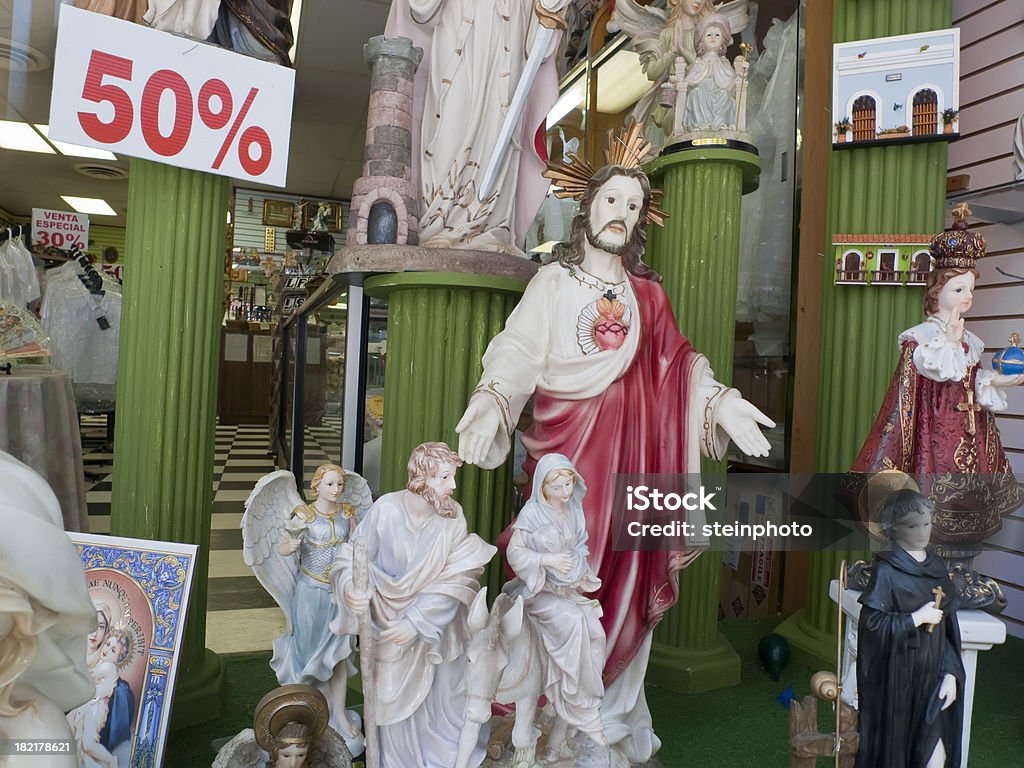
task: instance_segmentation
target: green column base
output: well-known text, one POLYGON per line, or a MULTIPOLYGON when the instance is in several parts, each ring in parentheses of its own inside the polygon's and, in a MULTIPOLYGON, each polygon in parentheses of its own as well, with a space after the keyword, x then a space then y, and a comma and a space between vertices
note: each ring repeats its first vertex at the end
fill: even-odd
POLYGON ((179 672, 174 693, 170 724, 170 729, 180 729, 218 718, 225 695, 226 681, 225 669, 222 659, 211 650, 205 648, 201 664, 187 672, 179 672))
POLYGON ((793 661, 812 669, 831 669, 835 666, 836 652, 836 636, 829 632, 823 632, 810 622, 805 609, 800 609, 776 628, 774 632, 784 637, 790 644, 793 661))
POLYGON ((718 633, 710 647, 701 649, 672 646, 655 643, 652 648, 647 674, 648 682, 673 691, 683 693, 698 693, 738 685, 741 681, 741 659, 723 635, 718 633))

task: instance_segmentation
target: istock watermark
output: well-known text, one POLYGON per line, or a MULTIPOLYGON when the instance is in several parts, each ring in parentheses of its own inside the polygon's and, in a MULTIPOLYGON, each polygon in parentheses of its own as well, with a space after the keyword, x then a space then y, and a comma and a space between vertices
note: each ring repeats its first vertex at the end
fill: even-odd
POLYGON ((612 547, 618 551, 670 551, 705 549, 727 552, 764 550, 766 546, 774 550, 824 551, 830 549, 868 549, 871 545, 856 509, 856 501, 844 504, 841 499, 849 484, 847 475, 825 474, 739 473, 727 475, 631 474, 615 475, 612 514, 612 547))

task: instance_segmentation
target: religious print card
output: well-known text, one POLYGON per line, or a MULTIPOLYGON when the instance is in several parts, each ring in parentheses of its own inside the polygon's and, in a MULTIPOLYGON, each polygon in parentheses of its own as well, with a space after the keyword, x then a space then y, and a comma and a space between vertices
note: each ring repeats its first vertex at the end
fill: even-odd
POLYGON ((88 638, 86 663, 96 688, 96 697, 67 714, 78 748, 80 767, 155 768, 162 763, 179 655, 198 546, 192 545, 68 532, 84 564, 88 590, 96 610, 98 627, 88 638))

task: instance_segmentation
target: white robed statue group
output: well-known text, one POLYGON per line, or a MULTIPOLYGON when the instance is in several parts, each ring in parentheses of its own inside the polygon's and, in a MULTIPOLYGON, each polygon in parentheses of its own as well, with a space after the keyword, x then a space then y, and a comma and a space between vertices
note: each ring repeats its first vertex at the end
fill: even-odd
POLYGON ((291 472, 279 471, 262 478, 250 496, 242 523, 246 558, 287 616, 286 632, 275 640, 272 666, 282 684, 307 683, 322 691, 330 706, 330 722, 356 756, 364 749, 358 715, 345 709, 344 688, 352 671, 353 636, 361 636, 364 676, 373 680, 365 689, 365 725, 374 735, 366 740, 369 764, 390 767, 476 768, 484 761, 492 700, 503 700, 498 682, 514 676, 528 684, 516 689, 517 717, 514 740, 517 752, 511 765, 528 768, 536 764, 534 718, 540 696, 546 696, 558 721, 549 736, 546 763, 573 757, 572 738, 577 731, 608 752, 600 712, 605 645, 599 603, 585 595, 601 586, 588 560, 587 533, 583 515, 584 481, 566 457, 552 453, 538 464, 534 494, 515 522, 507 558, 517 577, 507 584, 492 613, 501 626, 491 624, 478 579, 498 550, 468 530, 461 506, 451 498, 460 457, 443 443, 425 443, 410 456, 408 488, 382 496, 371 507, 365 483, 358 475, 327 464, 317 470, 310 488, 316 500, 308 506, 299 498, 291 472), (522 633, 518 655, 496 655, 498 631, 509 646, 522 633))

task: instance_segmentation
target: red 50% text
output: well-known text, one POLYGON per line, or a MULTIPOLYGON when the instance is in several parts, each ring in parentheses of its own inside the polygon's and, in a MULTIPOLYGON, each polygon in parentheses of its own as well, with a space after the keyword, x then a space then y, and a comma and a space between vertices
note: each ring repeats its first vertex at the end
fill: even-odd
MULTIPOLYGON (((266 130, 258 126, 250 126, 239 132, 251 107, 259 92, 257 87, 250 88, 237 114, 230 88, 220 79, 212 78, 202 83, 196 100, 188 83, 182 75, 170 69, 162 69, 153 73, 145 83, 138 112, 143 140, 154 153, 171 158, 183 151, 191 136, 196 111, 202 123, 212 130, 222 130, 230 124, 219 150, 209 167, 219 169, 236 138, 238 159, 243 169, 254 178, 260 176, 270 165, 272 154, 271 140, 266 130), (160 112, 164 94, 169 91, 172 95, 174 118, 170 132, 166 136, 160 131, 160 112), (253 157, 254 148, 258 150, 258 155, 253 157)), ((132 130, 136 117, 136 108, 129 93, 112 81, 132 81, 133 60, 93 49, 82 93, 83 99, 98 104, 109 103, 113 108, 113 118, 105 123, 97 114, 83 111, 77 113, 79 123, 86 134, 99 143, 115 144, 124 140, 132 130)))

